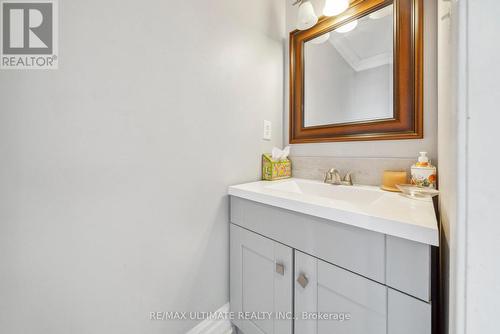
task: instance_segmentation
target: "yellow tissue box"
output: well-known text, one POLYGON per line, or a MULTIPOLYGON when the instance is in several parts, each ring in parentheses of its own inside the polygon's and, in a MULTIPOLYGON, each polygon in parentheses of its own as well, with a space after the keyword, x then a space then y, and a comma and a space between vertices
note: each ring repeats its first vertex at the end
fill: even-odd
POLYGON ((288 178, 292 177, 291 160, 287 159, 280 161, 273 161, 270 154, 262 154, 262 179, 270 181, 288 178))

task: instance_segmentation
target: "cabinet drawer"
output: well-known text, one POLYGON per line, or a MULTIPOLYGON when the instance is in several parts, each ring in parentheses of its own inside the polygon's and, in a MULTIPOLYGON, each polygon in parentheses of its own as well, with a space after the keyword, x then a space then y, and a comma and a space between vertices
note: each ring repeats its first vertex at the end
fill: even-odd
POLYGON ((379 282, 385 283, 385 235, 339 223, 302 214, 231 196, 231 222, 268 237, 294 248, 379 282))
POLYGON ((425 301, 431 301, 431 246, 391 236, 387 236, 387 251, 386 284, 394 289, 399 290, 425 301))

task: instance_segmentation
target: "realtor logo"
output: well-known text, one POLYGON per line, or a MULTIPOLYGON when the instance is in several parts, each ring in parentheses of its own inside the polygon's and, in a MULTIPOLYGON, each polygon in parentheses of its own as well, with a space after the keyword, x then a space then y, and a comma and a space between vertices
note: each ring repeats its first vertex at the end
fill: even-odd
POLYGON ((34 0, 30 1, 12 0, 0 0, 0 18, 1 22, 0 65, 0 69, 57 69, 58 63, 58 25, 57 0, 34 0))

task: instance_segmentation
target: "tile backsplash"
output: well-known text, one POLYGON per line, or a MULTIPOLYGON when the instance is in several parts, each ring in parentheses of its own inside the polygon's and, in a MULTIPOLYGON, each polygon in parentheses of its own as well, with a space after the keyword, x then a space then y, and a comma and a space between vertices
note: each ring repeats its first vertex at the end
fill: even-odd
POLYGON ((411 165, 415 163, 415 158, 367 158, 363 157, 355 158, 350 157, 304 156, 290 156, 292 163, 292 173, 294 177, 308 179, 323 180, 326 172, 332 168, 336 168, 341 172, 342 176, 349 172, 353 172, 353 179, 354 183, 368 185, 380 185, 382 177, 383 171, 387 170, 400 171, 407 171, 409 176, 411 165))

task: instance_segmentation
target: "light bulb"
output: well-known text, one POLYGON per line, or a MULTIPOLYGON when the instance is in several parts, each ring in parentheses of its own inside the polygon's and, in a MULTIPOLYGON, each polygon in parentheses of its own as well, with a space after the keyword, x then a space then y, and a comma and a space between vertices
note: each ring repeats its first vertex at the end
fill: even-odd
POLYGON ((349 6, 349 0, 326 0, 324 8, 323 13, 326 16, 335 16, 345 11, 349 6))
POLYGON ((354 21, 348 23, 334 30, 337 32, 340 33, 346 33, 351 31, 356 28, 358 24, 358 20, 354 20, 354 21))
POLYGON ((311 40, 310 42, 314 44, 321 44, 327 41, 330 37, 330 33, 327 33, 311 40))
POLYGON ((297 29, 302 30, 306 30, 312 27, 318 22, 318 18, 315 13, 312 4, 308 1, 301 3, 299 7, 298 14, 297 29))

